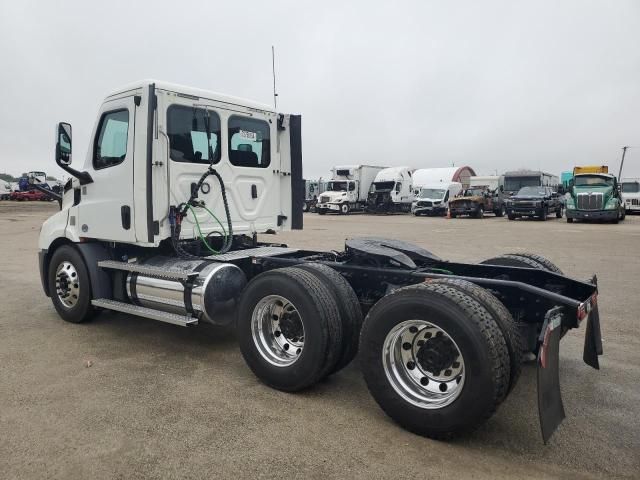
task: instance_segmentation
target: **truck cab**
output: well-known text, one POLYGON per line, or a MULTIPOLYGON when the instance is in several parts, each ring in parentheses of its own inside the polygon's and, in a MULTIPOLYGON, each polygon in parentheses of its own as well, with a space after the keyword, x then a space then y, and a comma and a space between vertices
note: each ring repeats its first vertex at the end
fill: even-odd
POLYGON ((375 178, 377 173, 385 168, 376 166, 364 165, 345 165, 332 168, 332 179, 326 184, 326 189, 319 197, 316 209, 318 214, 322 215, 329 212, 343 214, 347 214, 352 211, 360 211, 366 209, 369 189, 375 178))
POLYGON ((413 194, 411 170, 407 167, 391 167, 378 172, 369 190, 367 201, 367 211, 373 213, 405 212, 409 212, 414 196, 413 194))
POLYGON ((640 178, 626 178, 621 181, 621 192, 626 212, 627 213, 640 212, 640 178))
MULTIPOLYGON (((63 238, 77 243, 81 239, 128 243, 144 247, 156 247, 172 236, 172 221, 176 208, 196 193, 199 200, 210 206, 208 212, 203 209, 191 209, 180 227, 180 239, 225 234, 221 223, 232 223, 234 234, 252 235, 261 232, 301 228, 302 198, 294 205, 292 198, 292 175, 301 175, 301 165, 291 165, 291 147, 292 116, 279 114, 268 106, 193 88, 148 80, 126 86, 108 95, 100 108, 91 134, 90 147, 78 170, 71 167, 71 124, 60 124, 58 131, 59 166, 75 177, 64 189, 61 211, 44 222, 40 241, 41 250, 46 251, 54 240, 63 238), (220 183, 213 175, 198 183, 209 166, 214 167, 220 177, 220 183), (228 206, 229 222, 225 221, 225 202, 228 206), (228 202, 219 200, 223 188, 228 202)), ((302 197, 303 184, 300 177, 298 195, 302 197)), ((293 117, 294 131, 299 117, 293 117)))
POLYGON ((567 222, 571 223, 575 220, 602 220, 617 223, 625 218, 625 205, 622 199, 620 187, 615 176, 608 173, 594 171, 590 173, 581 173, 575 170, 573 178, 570 182, 570 187, 566 197, 566 214, 567 222))

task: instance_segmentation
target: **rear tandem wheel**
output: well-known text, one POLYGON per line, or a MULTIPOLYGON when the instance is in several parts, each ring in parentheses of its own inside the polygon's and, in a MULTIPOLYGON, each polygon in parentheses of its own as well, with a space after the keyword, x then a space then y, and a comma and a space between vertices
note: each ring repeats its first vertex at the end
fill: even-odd
POLYGON ((441 283, 424 283, 398 289, 384 297, 373 306, 366 318, 362 329, 360 345, 360 361, 368 388, 380 407, 399 424, 410 431, 433 438, 446 439, 475 429, 493 414, 508 391, 510 374, 510 357, 504 338, 492 313, 473 297, 455 287, 441 283))

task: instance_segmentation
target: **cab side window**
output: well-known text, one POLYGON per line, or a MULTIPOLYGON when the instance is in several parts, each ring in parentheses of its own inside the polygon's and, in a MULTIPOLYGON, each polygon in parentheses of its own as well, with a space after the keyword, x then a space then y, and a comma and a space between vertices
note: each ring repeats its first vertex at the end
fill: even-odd
POLYGON ((170 145, 170 157, 173 161, 180 162, 215 164, 219 162, 221 157, 220 143, 221 125, 219 116, 214 111, 178 105, 173 105, 168 108, 167 117, 167 129, 170 145), (209 123, 210 143, 207 137, 207 121, 209 123), (212 159, 208 158, 210 149, 213 155, 212 159))
POLYGON ((95 169, 101 169, 117 165, 123 162, 126 156, 127 150, 129 118, 129 114, 128 110, 124 109, 104 113, 100 120, 94 145, 93 154, 93 165, 95 169))
POLYGON ((228 123, 229 145, 229 161, 236 166, 260 168, 267 168, 270 163, 270 126, 266 121, 234 115, 229 118, 228 123))

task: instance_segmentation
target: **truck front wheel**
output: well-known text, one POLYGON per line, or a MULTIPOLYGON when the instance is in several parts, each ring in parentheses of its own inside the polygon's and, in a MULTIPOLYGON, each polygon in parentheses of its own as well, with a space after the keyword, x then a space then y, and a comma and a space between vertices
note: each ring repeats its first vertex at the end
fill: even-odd
POLYGON ((349 213, 350 209, 349 205, 348 203, 344 203, 340 205, 340 214, 341 214, 345 215, 349 213))
POLYGON ((431 283, 401 288, 384 297, 373 306, 365 320, 361 336, 360 361, 368 388, 377 402, 386 413, 403 427, 415 433, 438 439, 446 439, 475 429, 492 415, 508 390, 510 373, 509 355, 504 338, 492 314, 476 299, 453 286, 431 283))
POLYGON ((256 276, 246 287, 241 299, 237 322, 238 338, 241 352, 248 366, 261 381, 275 389, 292 392, 310 387, 333 371, 339 359, 342 348, 342 328, 339 308, 334 294, 320 279, 317 274, 294 267, 269 271, 256 276))
POLYGON ((69 322, 80 323, 88 320, 94 315, 95 310, 91 304, 91 287, 88 272, 82 256, 72 245, 65 245, 55 250, 49 264, 48 279, 50 292, 53 304, 60 317, 69 322))

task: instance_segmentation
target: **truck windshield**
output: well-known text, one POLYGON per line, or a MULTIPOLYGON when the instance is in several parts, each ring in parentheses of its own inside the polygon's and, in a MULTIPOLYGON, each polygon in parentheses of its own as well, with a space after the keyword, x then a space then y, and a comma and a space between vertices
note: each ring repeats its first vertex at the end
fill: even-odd
MULTIPOLYGON (((344 181, 331 181, 333 182, 328 182, 327 187, 327 191, 347 191, 348 186, 348 182, 344 181)), ((353 187, 349 189, 353 190, 353 187)))
POLYGON ((579 175, 574 177, 574 186, 588 186, 609 187, 614 185, 614 181, 612 177, 608 177, 597 175, 579 175))
POLYGON ((381 182, 375 182, 371 185, 370 192, 375 193, 373 192, 390 191, 394 188, 395 182, 393 181, 383 181, 381 182))
POLYGON ((528 186, 533 186, 533 187, 541 185, 541 181, 539 176, 530 176, 520 176, 506 177, 504 181, 504 189, 508 191, 518 191, 522 188, 528 186))
POLYGON ((536 187, 528 186, 522 188, 518 191, 518 195, 522 195, 524 196, 528 195, 539 196, 543 196, 547 193, 544 187, 536 187))
POLYGON ((422 188, 418 196, 420 198, 424 198, 439 199, 443 198, 446 192, 447 191, 442 189, 422 188))
POLYGON ((623 182, 621 185, 622 192, 627 193, 640 193, 640 182, 623 182))

